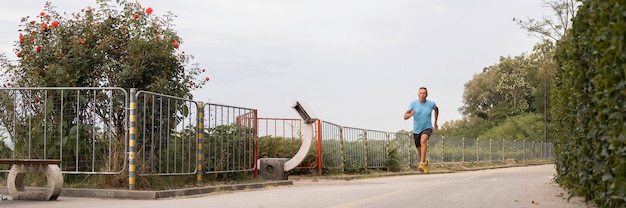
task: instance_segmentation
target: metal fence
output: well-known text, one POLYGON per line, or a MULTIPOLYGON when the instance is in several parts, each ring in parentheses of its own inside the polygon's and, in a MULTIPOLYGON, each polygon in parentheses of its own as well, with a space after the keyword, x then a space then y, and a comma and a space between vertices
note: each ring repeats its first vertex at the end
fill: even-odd
MULTIPOLYGON (((389 153, 392 149, 397 152, 400 167, 413 167, 418 165, 420 160, 413 139, 412 133, 394 133, 340 126, 329 122, 322 122, 321 129, 322 148, 323 156, 323 167, 331 169, 351 170, 379 168, 386 168, 389 153)), ((449 138, 433 135, 428 142, 427 158, 433 163, 483 163, 512 161, 514 162, 532 160, 554 160, 554 146, 550 143, 540 143, 529 141, 482 139, 449 138)))
POLYGON ((204 111, 207 115, 204 122, 205 126, 202 131, 206 135, 202 146, 204 162, 203 167, 204 173, 217 173, 232 172, 253 171, 256 167, 256 155, 257 121, 257 111, 254 109, 232 106, 216 104, 206 104, 204 111))
MULTIPOLYGON (((122 172, 126 169, 127 119, 128 92, 121 88, 65 88, 61 87, 41 88, 0 88, 0 130, 7 141, 7 145, 12 148, 11 159, 55 159, 63 161, 60 166, 64 173, 81 174, 117 174, 122 172)), ((6 164, 0 171, 5 172, 10 168, 6 164)))
MULTIPOLYGON (((45 88, 0 88, 0 136, 6 139, 11 152, 11 159, 54 159, 61 160, 61 171, 66 174, 121 174, 130 166, 135 176, 158 175, 186 175, 208 173, 250 171, 255 170, 256 160, 255 149, 257 123, 256 118, 257 113, 255 109, 216 104, 205 104, 201 102, 145 91, 128 92, 122 88, 75 88, 47 87, 45 88)), ((0 172, 8 172, 9 165, 0 165, 0 172)))
MULTIPOLYGON (((251 171, 256 169, 257 159, 262 157, 289 158, 297 153, 302 143, 302 124, 300 119, 257 118, 258 112, 254 109, 199 102, 172 96, 132 89, 130 93, 121 88, 0 88, 0 136, 9 139, 12 159, 57 159, 62 161, 61 170, 66 174, 120 174, 128 170, 130 185, 136 176, 159 175, 197 175, 199 182, 203 174, 251 171)), ((386 168, 390 153, 394 150, 400 167, 412 167, 420 163, 411 132, 395 133, 342 126, 324 121, 314 123, 314 138, 318 138, 299 169, 324 169, 347 171, 386 168)), ((432 163, 470 163, 539 160, 552 160, 554 156, 553 144, 510 140, 447 138, 434 135, 429 140, 428 157, 432 163)), ((0 172, 8 172, 8 165, 1 165, 0 172)))
POLYGON ((197 171, 197 162, 196 151, 198 144, 198 133, 197 129, 198 123, 198 103, 195 101, 151 92, 139 91, 134 95, 137 101, 136 116, 137 127, 136 136, 136 158, 137 175, 141 176, 150 175, 170 175, 193 174, 197 171))
MULTIPOLYGON (((259 158, 291 158, 298 152, 302 144, 303 132, 302 119, 282 118, 258 118, 258 138, 259 158)), ((305 158, 297 168, 304 169, 313 169, 318 168, 318 162, 319 158, 315 155, 318 151, 318 145, 312 145, 305 158)), ((317 129, 317 123, 313 123, 313 129, 317 129)), ((317 137, 317 131, 314 131, 313 139, 317 137)))

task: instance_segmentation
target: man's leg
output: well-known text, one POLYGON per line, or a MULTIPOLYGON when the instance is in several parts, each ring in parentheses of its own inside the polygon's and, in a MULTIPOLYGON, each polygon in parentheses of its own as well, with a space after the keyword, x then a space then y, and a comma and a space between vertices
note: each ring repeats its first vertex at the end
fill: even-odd
POLYGON ((423 162, 422 157, 423 159, 422 152, 421 154, 423 146, 420 147, 418 147, 417 150, 418 154, 420 157, 420 162, 423 162))
POLYGON ((429 138, 429 135, 425 134, 422 134, 420 140, 421 147, 418 150, 418 152, 420 156, 420 161, 424 163, 425 162, 426 162, 427 143, 427 142, 429 138))

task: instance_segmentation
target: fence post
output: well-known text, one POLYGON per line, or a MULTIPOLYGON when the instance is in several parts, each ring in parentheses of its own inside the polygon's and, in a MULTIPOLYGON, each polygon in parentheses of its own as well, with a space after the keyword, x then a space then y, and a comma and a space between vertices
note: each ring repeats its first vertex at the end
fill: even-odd
POLYGON ((489 141, 490 155, 489 153, 490 159, 490 161, 488 162, 492 163, 493 161, 493 154, 492 143, 492 139, 490 139, 489 141))
POLYGON ((322 132, 321 120, 318 119, 316 122, 317 126, 317 133, 316 131, 317 139, 317 156, 318 160, 317 164, 318 168, 318 175, 320 175, 321 176, 323 172, 323 161, 322 146, 322 142, 323 140, 321 132, 322 132))
POLYGON ((464 152, 465 148, 465 138, 462 138, 462 164, 464 164, 465 160, 465 156, 464 152))
POLYGON ((513 161, 516 162, 517 162, 517 150, 516 143, 516 139, 514 139, 513 142, 513 151, 514 149, 513 153, 514 151, 513 161))
POLYGON ((504 139, 502 139, 503 154, 502 157, 503 162, 507 161, 506 160, 506 156, 505 158, 506 153, 505 149, 506 145, 506 140, 504 139))
POLYGON ((385 146, 384 157, 387 158, 383 161, 385 161, 385 167, 388 172, 389 170, 389 164, 387 162, 389 158, 389 154, 391 143, 390 134, 389 132, 385 132, 386 137, 385 142, 385 146))
POLYGON ((136 144, 137 122, 137 96, 136 98, 137 88, 130 88, 130 102, 129 131, 129 168, 129 190, 134 190, 136 183, 136 163, 135 159, 136 149, 136 144))
POLYGON ((197 117, 197 122, 198 124, 196 129, 197 141, 197 161, 196 163, 197 167, 196 174, 197 180, 197 184, 200 185, 202 181, 203 167, 203 148, 204 126, 204 103, 202 102, 198 102, 197 117))
POLYGON ((367 131, 366 129, 362 129, 363 131, 364 148, 365 152, 365 165, 364 170, 367 171, 369 167, 369 160, 368 162, 369 155, 368 144, 367 131))
POLYGON ((475 144, 476 148, 476 157, 477 155, 476 162, 479 163, 480 163, 480 147, 479 140, 480 139, 476 138, 476 144, 475 142, 476 146, 475 144))
POLYGON ((344 173, 345 171, 345 150, 344 146, 343 131, 343 127, 340 126, 339 129, 339 137, 340 143, 341 161, 341 173, 344 173))
POLYGON ((535 141, 533 141, 533 145, 530 149, 530 158, 531 160, 535 159, 535 141))
POLYGON ((544 159, 546 155, 545 152, 546 154, 545 149, 545 145, 542 141, 541 143, 541 157, 542 161, 544 159))
POLYGON ((445 140, 443 135, 441 138, 442 149, 441 158, 442 156, 441 162, 442 167, 445 161, 445 140))
POLYGON ((525 139, 523 143, 522 141, 522 152, 524 155, 525 156, 521 158, 525 159, 522 161, 526 162, 526 141, 525 139))
POLYGON ((414 139, 412 135, 412 133, 408 133, 407 136, 409 139, 408 146, 409 144, 408 150, 407 148, 408 154, 408 166, 409 168, 412 167, 413 162, 412 159, 412 151, 415 146, 414 147, 414 139), (412 140, 413 142, 411 142, 412 140))

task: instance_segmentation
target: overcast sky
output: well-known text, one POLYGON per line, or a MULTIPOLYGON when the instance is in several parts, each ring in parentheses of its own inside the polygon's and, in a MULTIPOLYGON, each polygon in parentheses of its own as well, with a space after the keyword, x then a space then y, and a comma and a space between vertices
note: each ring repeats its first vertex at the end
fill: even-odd
MULTIPOLYGON (((511 20, 515 18, 539 18, 551 15, 551 11, 543 6, 542 0, 436 0, 245 0, 182 0, 178 1, 138 1, 145 7, 152 7, 155 15, 164 15, 168 10, 178 16, 174 19, 175 28, 183 40, 180 49, 195 56, 191 63, 199 63, 211 79, 203 89, 194 92, 195 100, 258 109, 260 117, 299 118, 290 105, 297 100, 304 102, 322 120, 345 126, 393 132, 412 129, 412 120, 403 121, 402 116, 411 101, 417 98, 418 88, 422 86, 429 88, 429 97, 440 109, 439 123, 463 118, 458 110, 462 105, 463 85, 484 68, 496 64, 501 56, 515 56, 530 52, 537 39, 529 35, 511 20)), ((0 53, 14 58, 14 42, 18 39, 20 19, 26 16, 36 16, 43 9, 45 1, 4 1, 0 6, 0 53)), ((95 4, 95 0, 52 0, 58 11, 71 13, 95 4)))

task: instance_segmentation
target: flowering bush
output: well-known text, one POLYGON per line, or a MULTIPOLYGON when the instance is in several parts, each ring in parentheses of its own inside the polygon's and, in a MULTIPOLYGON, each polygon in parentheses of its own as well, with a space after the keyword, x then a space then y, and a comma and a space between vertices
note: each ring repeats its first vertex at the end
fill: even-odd
POLYGON ((33 18, 22 17, 19 31, 19 39, 15 44, 14 50, 17 60, 11 61, 3 55, 1 59, 4 75, 13 86, 46 87, 54 86, 73 87, 108 87, 137 88, 182 97, 191 97, 190 89, 201 88, 208 80, 198 75, 202 72, 195 64, 188 64, 193 57, 180 50, 182 39, 173 28, 173 14, 169 12, 162 16, 153 15, 153 8, 149 7, 145 8, 135 2, 119 1, 119 5, 110 0, 97 0, 99 8, 88 7, 70 15, 61 15, 50 2, 46 3, 42 12, 33 18))

